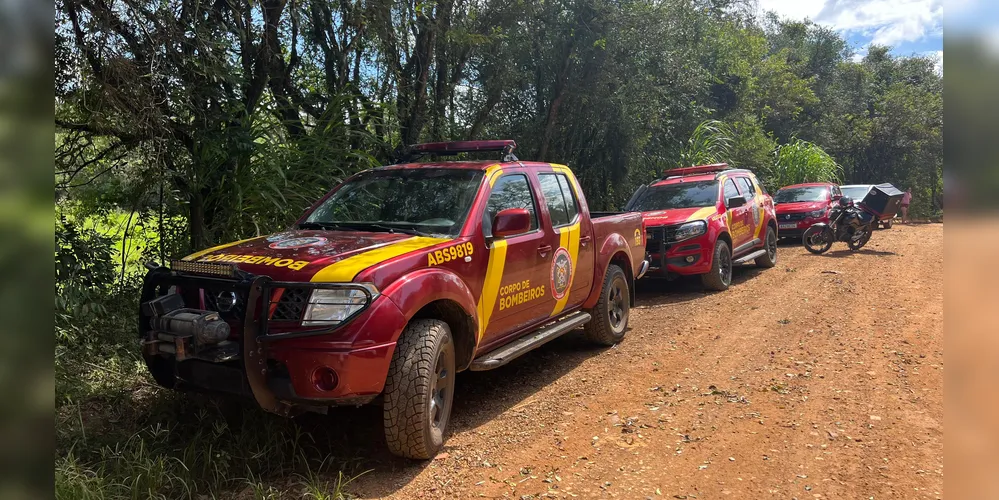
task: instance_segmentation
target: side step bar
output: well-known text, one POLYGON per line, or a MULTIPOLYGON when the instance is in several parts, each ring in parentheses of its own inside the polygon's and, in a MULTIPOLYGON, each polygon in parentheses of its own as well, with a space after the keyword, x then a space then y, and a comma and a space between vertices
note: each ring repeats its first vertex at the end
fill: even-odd
POLYGON ((765 249, 761 249, 746 255, 734 260, 732 264, 742 264, 766 254, 767 250, 765 249))
POLYGON ((485 371, 501 367, 520 356, 576 328, 585 324, 591 320, 591 314, 583 312, 579 312, 553 324, 542 328, 522 338, 491 351, 474 360, 468 368, 472 371, 485 371))

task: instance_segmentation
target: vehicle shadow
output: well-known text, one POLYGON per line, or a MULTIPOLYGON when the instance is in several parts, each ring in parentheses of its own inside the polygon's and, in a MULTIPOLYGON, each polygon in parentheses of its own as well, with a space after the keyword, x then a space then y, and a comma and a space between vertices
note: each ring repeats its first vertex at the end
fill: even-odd
MULTIPOLYGON (((700 299, 706 296, 723 292, 705 291, 699 276, 681 276, 673 280, 652 277, 644 278, 636 283, 636 308, 657 307, 669 304, 683 303, 700 299)), ((731 286, 736 286, 751 279, 764 270, 751 264, 734 266, 731 286)))
MULTIPOLYGON (((585 341, 580 334, 581 330, 564 335, 500 368, 484 372, 465 371, 457 376, 449 435, 475 429, 529 398, 537 391, 557 380, 584 361, 602 350, 585 341)), ((383 497, 392 494, 410 482, 427 466, 429 462, 404 459, 390 454, 383 438, 381 408, 376 406, 358 408, 343 408, 334 410, 326 417, 309 417, 318 421, 309 431, 322 434, 331 428, 352 429, 336 442, 335 455, 359 456, 367 473, 348 489, 367 496, 383 497)), ((445 453, 449 446, 445 443, 445 453)))
POLYGON ((841 258, 856 254, 882 256, 894 256, 899 255, 892 251, 884 251, 864 248, 857 251, 852 251, 848 249, 843 249, 833 250, 820 255, 827 257, 841 258))

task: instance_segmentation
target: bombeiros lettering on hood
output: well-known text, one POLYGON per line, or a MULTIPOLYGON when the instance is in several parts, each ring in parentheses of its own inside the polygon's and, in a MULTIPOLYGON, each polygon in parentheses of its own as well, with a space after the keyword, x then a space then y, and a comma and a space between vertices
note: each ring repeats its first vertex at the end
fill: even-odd
POLYGON ((286 267, 293 270, 300 270, 309 264, 309 261, 259 255, 218 254, 203 257, 197 261, 202 262, 235 263, 241 263, 279 267, 286 267))

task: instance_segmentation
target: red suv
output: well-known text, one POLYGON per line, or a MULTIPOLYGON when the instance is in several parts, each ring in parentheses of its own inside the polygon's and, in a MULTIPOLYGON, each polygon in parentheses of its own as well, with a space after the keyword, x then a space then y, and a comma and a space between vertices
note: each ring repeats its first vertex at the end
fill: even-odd
POLYGON ((773 196, 780 238, 801 238, 805 230, 817 223, 829 223, 829 212, 834 202, 843 196, 838 185, 827 183, 804 183, 784 187, 778 190, 773 196))
POLYGON ((650 264, 649 275, 657 275, 670 279, 680 275, 700 275, 705 288, 719 291, 727 289, 731 282, 733 266, 752 261, 758 266, 767 268, 775 266, 777 255, 777 226, 775 221, 773 202, 750 170, 728 169, 727 163, 668 170, 664 178, 649 185, 640 187, 626 206, 626 210, 642 212, 650 264))

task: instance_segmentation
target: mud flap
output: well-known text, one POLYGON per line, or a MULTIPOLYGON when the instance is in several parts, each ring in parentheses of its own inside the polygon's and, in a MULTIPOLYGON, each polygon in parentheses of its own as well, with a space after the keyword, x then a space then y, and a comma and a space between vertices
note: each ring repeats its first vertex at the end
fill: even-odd
POLYGON ((243 354, 245 374, 255 400, 262 409, 283 416, 289 416, 291 411, 290 405, 278 399, 267 383, 267 363, 266 346, 257 340, 260 322, 257 313, 257 308, 264 289, 263 283, 267 278, 259 277, 252 281, 247 301, 247 308, 244 323, 243 336, 243 354))

